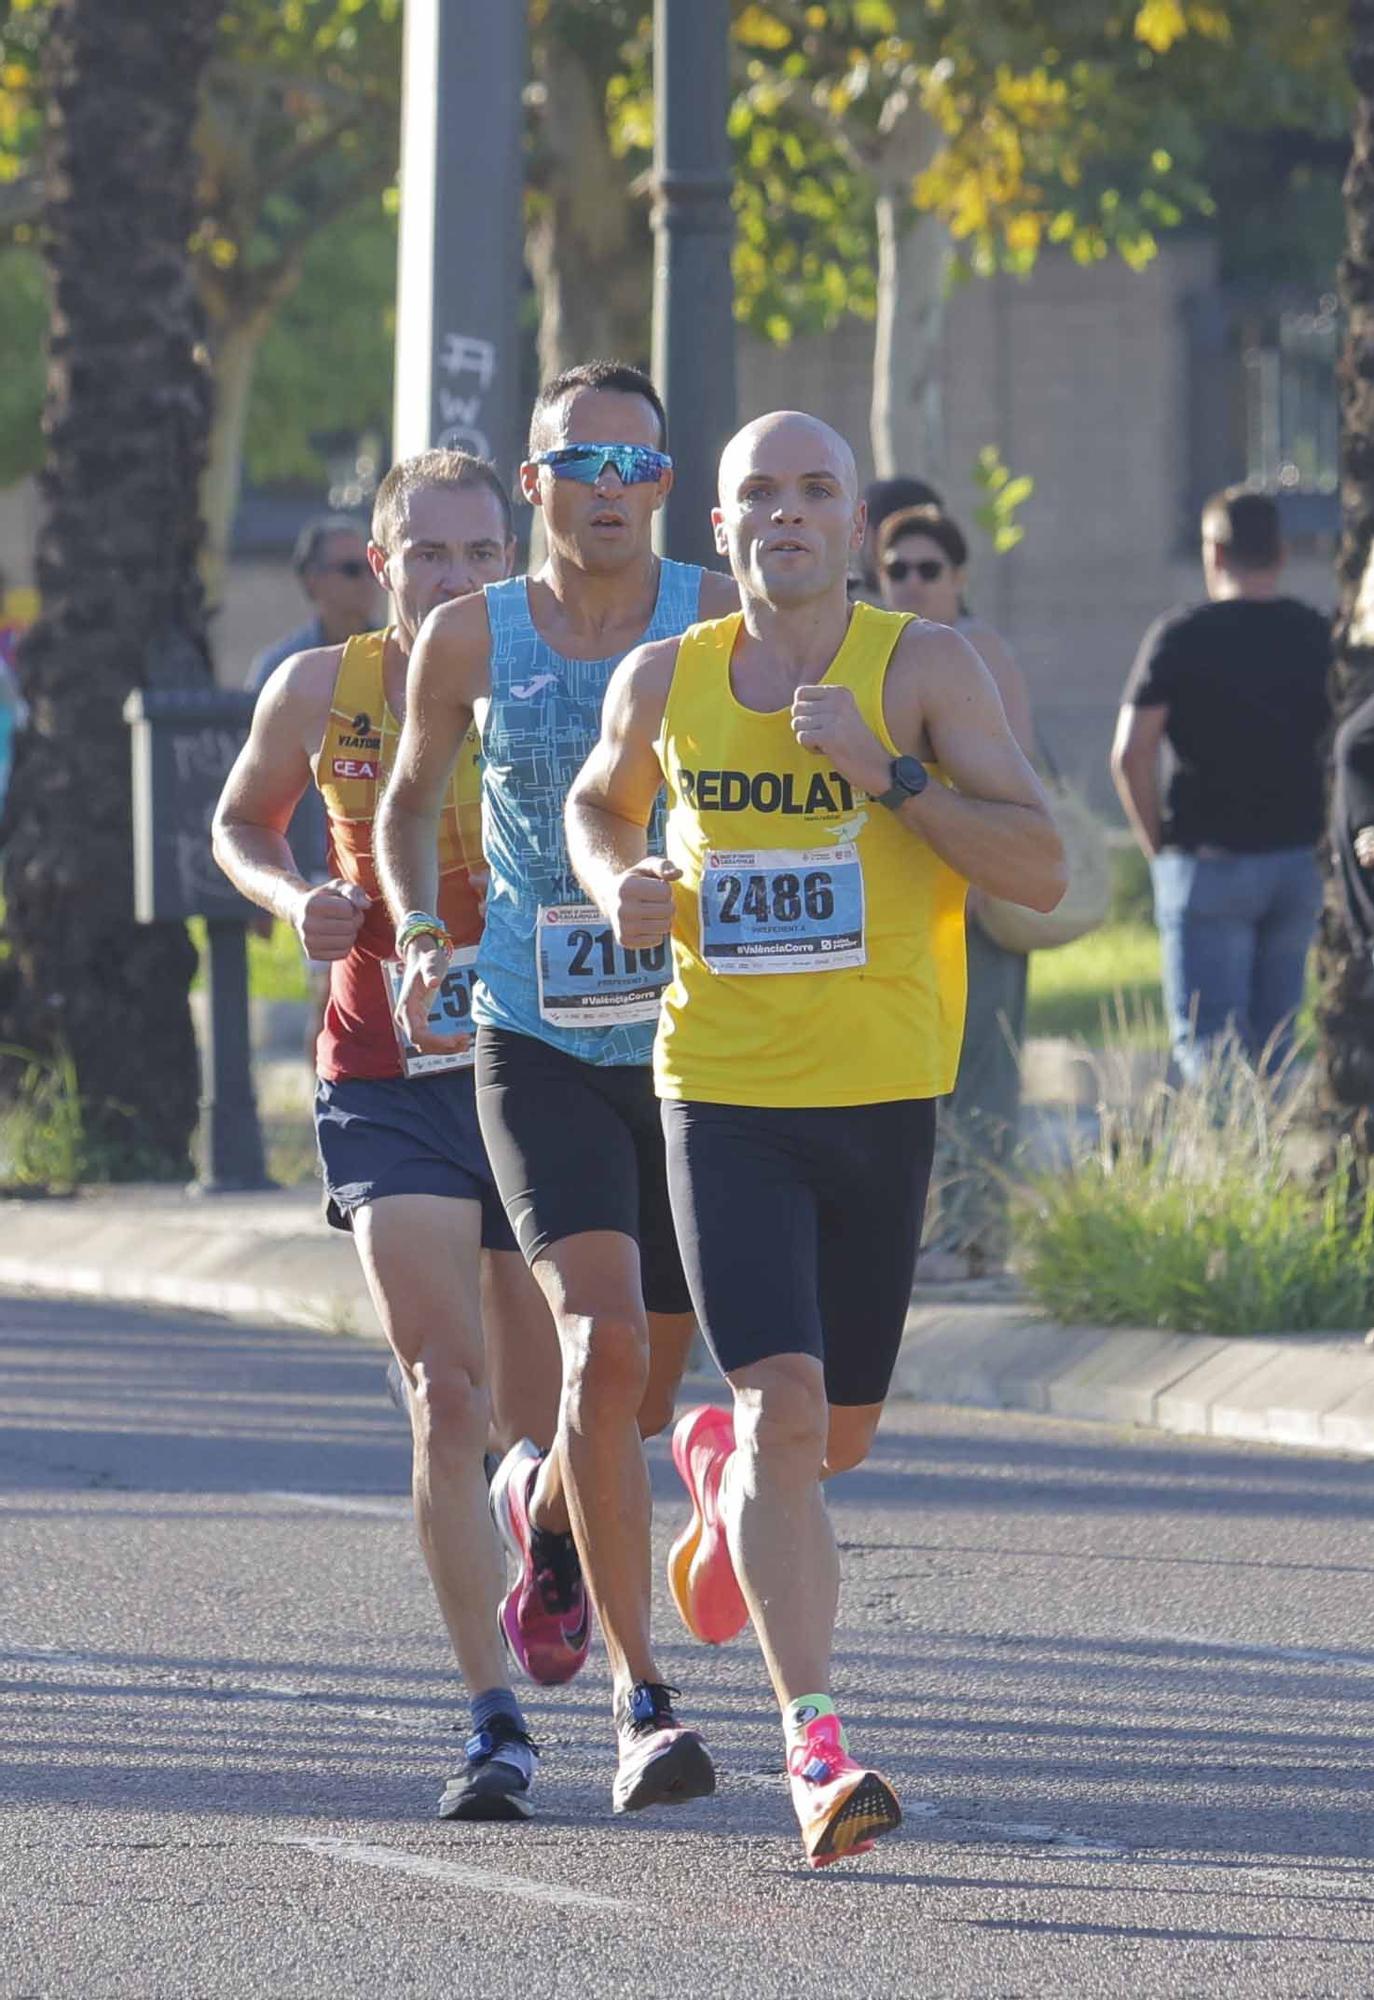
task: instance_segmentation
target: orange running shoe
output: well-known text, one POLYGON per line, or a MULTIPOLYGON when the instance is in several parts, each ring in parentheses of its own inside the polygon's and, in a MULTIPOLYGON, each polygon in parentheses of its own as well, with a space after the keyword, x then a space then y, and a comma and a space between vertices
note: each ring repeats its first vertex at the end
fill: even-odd
POLYGON ((840 1719, 831 1712, 808 1722, 803 1738, 789 1749, 787 1763, 792 1799, 801 1828, 806 1855, 814 1869, 844 1858, 868 1852, 879 1838, 901 1824, 901 1808, 888 1783, 876 1772, 863 1768, 849 1756, 840 1719))
POLYGON ((668 1582, 682 1620, 693 1636, 709 1644, 722 1644, 735 1636, 748 1621, 748 1611, 734 1569, 719 1508, 719 1488, 725 1463, 735 1444, 731 1413, 714 1405, 687 1411, 674 1427, 672 1457, 692 1500, 692 1521, 674 1542, 668 1560, 668 1582))

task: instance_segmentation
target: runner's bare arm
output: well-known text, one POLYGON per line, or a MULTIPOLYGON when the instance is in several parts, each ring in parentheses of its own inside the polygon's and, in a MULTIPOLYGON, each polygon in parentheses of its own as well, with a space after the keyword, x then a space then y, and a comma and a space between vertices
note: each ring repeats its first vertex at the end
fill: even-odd
POLYGON ((613 674, 604 702, 600 738, 571 789, 564 813, 570 861, 580 881, 610 922, 620 944, 632 949, 661 942, 671 927, 673 905, 671 883, 680 872, 661 857, 647 855, 646 830, 663 777, 655 747, 676 662, 677 638, 645 644, 631 652, 613 674))
MULTIPOLYGON (((898 809, 898 817, 970 883, 988 894, 1046 911, 1055 908, 1066 887, 1063 850, 1040 783, 1014 740, 994 681, 974 649, 952 629, 928 626, 909 626, 895 650, 884 689, 885 720, 898 751, 935 761, 956 789, 933 783, 898 809)), ((849 780, 875 797, 889 788, 891 757, 861 717, 850 689, 822 684, 800 687, 793 703, 793 725, 801 743, 826 754, 849 780)))
POLYGON ((1159 704, 1143 707, 1125 703, 1119 711, 1110 758, 1111 776, 1137 841, 1147 859, 1152 859, 1161 847, 1163 818, 1159 766, 1169 715, 1168 705, 1159 704))
POLYGON ((438 607, 423 624, 411 654, 406 681, 406 711, 394 766, 374 827, 374 845, 380 880, 394 921, 413 909, 433 912, 438 887, 437 834, 443 800, 463 738, 470 727, 475 704, 489 693, 490 636, 483 597, 479 593, 438 607))
POLYGON ((244 896, 293 926, 308 956, 324 961, 347 956, 370 901, 363 891, 340 879, 313 885, 299 872, 287 838, 287 828, 295 807, 312 780, 311 757, 323 737, 339 659, 338 647, 314 649, 291 657, 274 672, 258 699, 249 736, 228 777, 215 812, 212 837, 215 860, 244 896))

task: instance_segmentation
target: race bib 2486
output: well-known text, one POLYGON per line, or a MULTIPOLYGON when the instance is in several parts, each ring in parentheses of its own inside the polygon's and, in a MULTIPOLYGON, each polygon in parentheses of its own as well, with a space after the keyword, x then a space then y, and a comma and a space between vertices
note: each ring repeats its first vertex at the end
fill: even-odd
POLYGON ((703 869, 699 897, 701 956, 711 970, 724 974, 821 972, 862 966, 866 961, 863 870, 856 848, 851 844, 816 850, 767 850, 707 853, 703 869))

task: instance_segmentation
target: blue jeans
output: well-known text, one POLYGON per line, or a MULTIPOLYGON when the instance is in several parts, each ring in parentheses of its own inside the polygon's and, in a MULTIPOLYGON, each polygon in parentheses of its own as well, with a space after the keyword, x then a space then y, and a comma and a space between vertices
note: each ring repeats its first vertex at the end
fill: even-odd
POLYGON ((1313 849, 1299 848, 1247 854, 1204 848, 1195 852, 1165 848, 1152 861, 1155 918, 1161 941, 1164 998, 1174 1059, 1185 1080, 1196 1081, 1206 1064, 1206 1045, 1231 1029, 1250 1058, 1277 1069, 1291 1049, 1293 1020, 1302 1001, 1307 953, 1314 934, 1321 898, 1319 866, 1313 849))

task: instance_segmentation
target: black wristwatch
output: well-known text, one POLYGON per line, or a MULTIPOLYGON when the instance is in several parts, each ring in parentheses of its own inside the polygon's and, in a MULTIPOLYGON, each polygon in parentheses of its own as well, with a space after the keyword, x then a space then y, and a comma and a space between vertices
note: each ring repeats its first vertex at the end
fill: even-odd
POLYGON ((923 763, 914 756, 902 755, 892 760, 889 773, 891 782, 888 790, 875 796, 875 802, 891 810, 898 810, 908 799, 922 794, 929 782, 929 772, 923 763))

